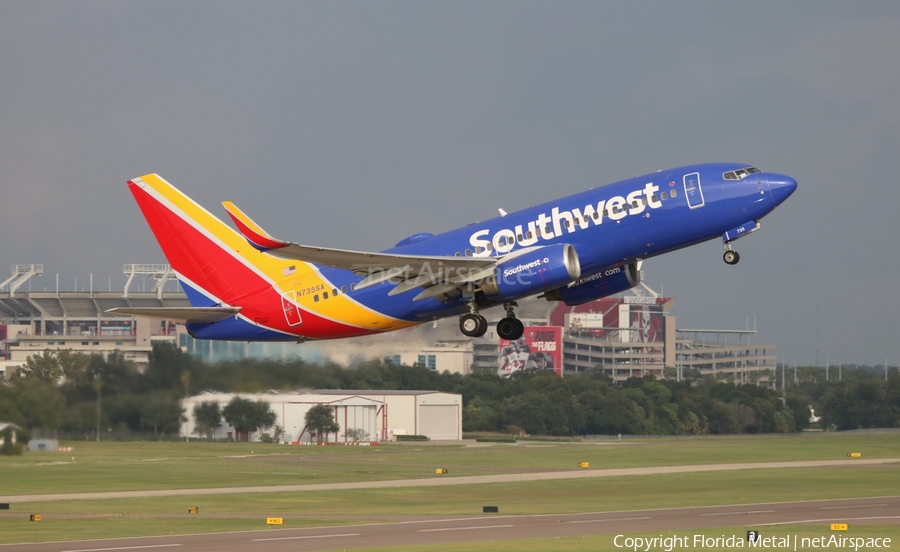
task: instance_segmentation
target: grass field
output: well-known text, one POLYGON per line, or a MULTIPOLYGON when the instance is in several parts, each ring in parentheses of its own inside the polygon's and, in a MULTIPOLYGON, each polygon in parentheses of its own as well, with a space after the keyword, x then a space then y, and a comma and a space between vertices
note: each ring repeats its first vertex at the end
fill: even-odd
MULTIPOLYGON (((366 448, 207 443, 73 443, 73 453, 32 453, 22 457, 0 459, 0 495, 273 485, 445 477, 575 469, 579 461, 591 462, 591 469, 721 463, 844 459, 849 451, 861 451, 864 458, 900 458, 900 438, 894 435, 849 435, 830 434, 781 437, 663 440, 617 444, 543 443, 479 446, 406 444, 366 448), (448 468, 449 475, 435 476, 435 467, 448 468)), ((755 470, 415 488, 371 489, 292 493, 272 493, 23 503, 13 502, 11 513, 0 515, 0 543, 258 529, 269 516, 285 517, 286 526, 334 525, 376 520, 378 515, 441 514, 477 514, 483 504, 499 504, 503 513, 559 513, 874 496, 896 493, 900 486, 900 467, 799 468, 755 470), (26 513, 40 513, 46 517, 40 524, 28 524, 26 513), (200 516, 187 516, 188 506, 199 506, 200 516)), ((595 540, 582 549, 601 550, 600 541, 595 540)))
POLYGON ((604 443, 528 443, 466 447, 458 445, 387 445, 375 447, 314 447, 267 444, 150 442, 110 443, 75 442, 73 453, 30 453, 22 457, 0 458, 0 469, 5 475, 0 495, 189 488, 347 482, 433 477, 436 467, 448 468, 450 477, 533 471, 575 469, 579 462, 590 462, 591 469, 723 463, 844 459, 849 451, 862 451, 865 458, 900 457, 900 435, 819 435, 639 441, 604 443))

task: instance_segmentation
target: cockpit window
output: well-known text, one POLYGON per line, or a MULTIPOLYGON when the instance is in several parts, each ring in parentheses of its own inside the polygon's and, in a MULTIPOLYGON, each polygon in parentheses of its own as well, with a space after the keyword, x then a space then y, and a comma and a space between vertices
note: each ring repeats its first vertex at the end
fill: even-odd
POLYGON ((723 173, 724 180, 741 180, 750 174, 762 172, 758 168, 754 167, 748 167, 740 169, 723 173))

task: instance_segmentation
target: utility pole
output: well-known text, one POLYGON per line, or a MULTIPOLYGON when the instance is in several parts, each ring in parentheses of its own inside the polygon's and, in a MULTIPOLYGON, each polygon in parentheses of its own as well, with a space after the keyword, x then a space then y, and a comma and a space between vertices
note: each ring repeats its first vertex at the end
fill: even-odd
POLYGON ((785 370, 786 368, 784 364, 782 366, 782 385, 783 399, 786 395, 785 390, 785 370))

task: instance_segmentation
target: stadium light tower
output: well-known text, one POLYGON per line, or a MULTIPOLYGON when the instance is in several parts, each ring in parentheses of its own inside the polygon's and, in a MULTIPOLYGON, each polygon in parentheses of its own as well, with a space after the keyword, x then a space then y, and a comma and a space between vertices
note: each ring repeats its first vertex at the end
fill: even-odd
POLYGON ((136 275, 149 276, 153 278, 156 282, 155 290, 156 290, 158 299, 162 299, 163 289, 170 276, 175 275, 168 264, 124 264, 123 273, 129 276, 124 289, 123 297, 127 298, 130 286, 133 280, 136 275))
POLYGON ((22 264, 12 266, 12 276, 0 284, 0 291, 8 285, 10 296, 13 296, 16 290, 29 279, 34 276, 39 276, 43 274, 43 264, 22 264))

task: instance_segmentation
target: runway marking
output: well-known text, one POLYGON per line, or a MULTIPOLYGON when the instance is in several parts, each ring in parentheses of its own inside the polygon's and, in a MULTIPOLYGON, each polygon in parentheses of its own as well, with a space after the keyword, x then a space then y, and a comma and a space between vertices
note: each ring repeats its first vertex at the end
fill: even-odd
POLYGON ((122 550, 148 549, 153 548, 179 547, 183 544, 161 544, 157 545, 147 545, 123 547, 96 548, 92 549, 78 549, 62 551, 63 552, 98 552, 122 550))
POLYGON ((767 513, 771 513, 777 510, 756 510, 754 511, 727 512, 717 513, 709 513, 701 514, 701 516, 718 516, 733 515, 748 514, 767 513))
POLYGON ((641 520, 654 519, 650 516, 646 516, 642 517, 618 518, 613 518, 590 520, 579 520, 571 521, 565 522, 569 524, 588 523, 602 522, 615 521, 622 521, 641 520))
MULTIPOLYGON (((833 518, 826 518, 822 519, 797 520, 781 522, 758 524, 753 524, 753 526, 771 526, 792 524, 822 522, 829 522, 833 521, 833 518)), ((890 519, 900 519, 900 516, 872 516, 870 517, 846 518, 841 518, 842 521, 862 521, 867 520, 890 519)))
POLYGON ((277 541, 284 540, 314 539, 317 538, 350 537, 351 536, 359 536, 359 533, 354 533, 352 534, 344 534, 322 535, 301 536, 285 537, 264 538, 256 539, 252 539, 252 542, 277 541))
POLYGON ((835 509, 863 508, 872 507, 889 506, 885 503, 880 504, 871 504, 851 506, 841 506, 821 507, 820 509, 824 510, 835 509))
POLYGON ((510 524, 505 525, 481 526, 476 526, 453 528, 447 528, 427 529, 419 530, 416 532, 432 532, 453 531, 494 528, 506 528, 513 527, 516 525, 510 524))

